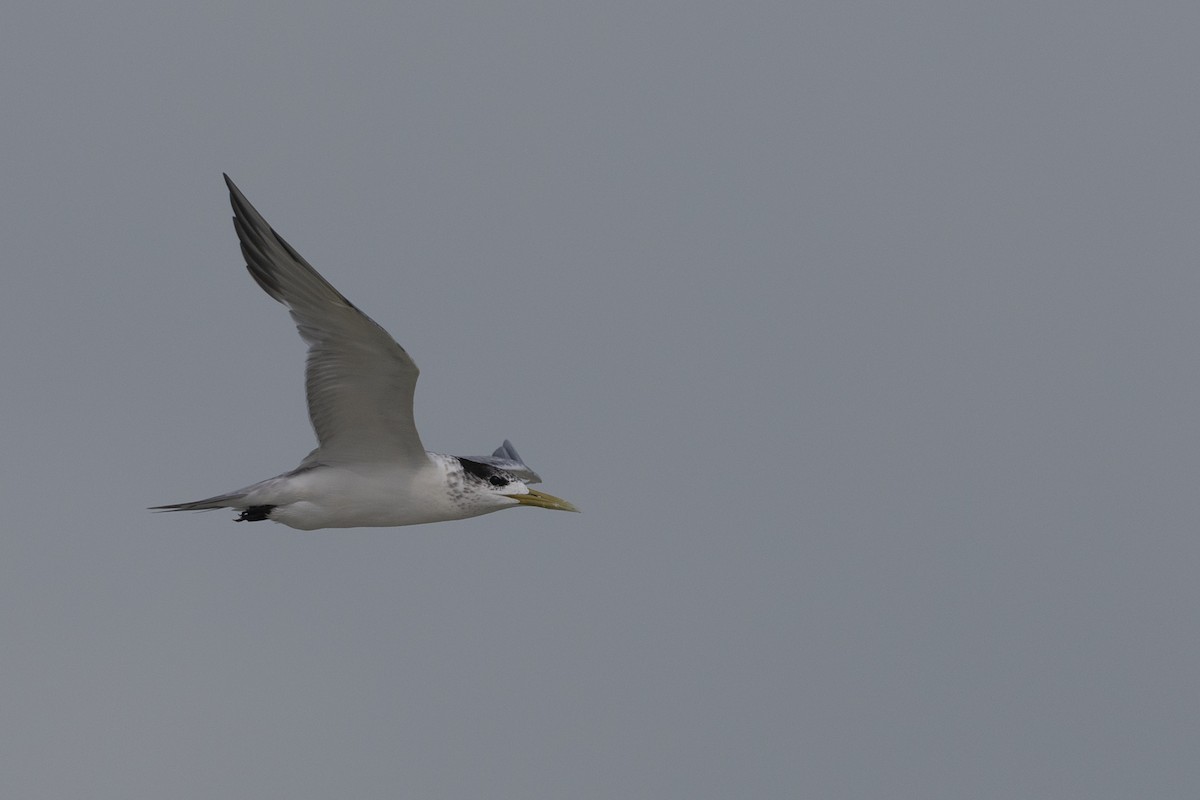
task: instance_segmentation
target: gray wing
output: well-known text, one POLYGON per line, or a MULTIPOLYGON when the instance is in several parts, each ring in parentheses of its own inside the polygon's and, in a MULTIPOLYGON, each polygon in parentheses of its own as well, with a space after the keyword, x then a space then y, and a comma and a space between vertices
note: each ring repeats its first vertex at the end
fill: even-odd
POLYGON ((505 440, 503 444, 493 452, 492 456, 470 456, 470 460, 489 465, 505 471, 527 483, 540 483, 542 479, 539 475, 524 463, 509 440, 505 440))
POLYGON ((306 388, 309 414, 320 446, 306 461, 330 462, 398 461, 424 465, 428 460, 413 421, 413 397, 419 369, 403 348, 380 326, 360 311, 331 285, 270 226, 226 175, 234 216, 233 221, 250 274, 264 291, 288 308, 307 346, 306 388))

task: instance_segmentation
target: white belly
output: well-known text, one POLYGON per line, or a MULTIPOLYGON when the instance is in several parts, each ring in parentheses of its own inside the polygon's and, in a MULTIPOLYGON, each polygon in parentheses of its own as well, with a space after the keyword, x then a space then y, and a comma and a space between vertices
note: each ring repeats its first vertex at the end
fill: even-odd
POLYGON ((253 504, 274 506, 268 519, 301 530, 355 527, 393 527, 464 518, 494 511, 500 507, 466 508, 448 491, 445 471, 431 463, 430 469, 416 472, 374 465, 357 465, 353 468, 337 466, 324 466, 271 481, 249 498, 253 504))

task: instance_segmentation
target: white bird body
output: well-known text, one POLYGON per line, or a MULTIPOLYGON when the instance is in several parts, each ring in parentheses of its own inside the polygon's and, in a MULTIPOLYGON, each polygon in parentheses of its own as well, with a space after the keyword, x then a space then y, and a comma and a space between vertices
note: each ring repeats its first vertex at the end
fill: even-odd
POLYGON ((301 469, 260 482, 235 493, 238 497, 238 508, 273 507, 269 519, 301 530, 358 527, 393 527, 452 520, 476 516, 520 504, 515 499, 498 505, 469 504, 463 501, 464 472, 457 457, 428 453, 428 465, 416 471, 387 462, 364 462, 347 465, 332 465, 301 469))
POLYGON ((270 520, 299 529, 400 526, 466 518, 520 505, 575 511, 570 503, 527 486, 541 479, 523 462, 508 440, 490 456, 465 458, 426 452, 412 420, 413 394, 419 370, 407 353, 386 331, 350 303, 273 230, 226 176, 234 212, 234 222, 248 269, 261 288, 288 308, 309 350, 305 375, 309 414, 320 445, 296 469, 233 492, 194 502, 155 507, 164 511, 234 508, 242 511, 238 521, 270 520))

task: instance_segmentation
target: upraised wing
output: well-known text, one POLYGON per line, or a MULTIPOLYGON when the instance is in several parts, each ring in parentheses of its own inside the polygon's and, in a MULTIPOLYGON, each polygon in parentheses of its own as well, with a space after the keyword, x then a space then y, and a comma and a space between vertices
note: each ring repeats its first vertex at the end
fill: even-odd
POLYGON ((509 440, 505 440, 501 446, 495 450, 491 456, 471 456, 470 460, 482 463, 508 472, 526 483, 532 484, 542 482, 540 476, 523 462, 512 444, 509 440))
POLYGON ((413 421, 413 397, 419 369, 403 348, 380 326, 355 307, 330 284, 273 229, 225 175, 235 215, 233 220, 249 272, 264 291, 288 308, 307 346, 306 386, 309 415, 320 446, 305 460, 332 463, 387 461, 424 465, 429 462, 413 421))

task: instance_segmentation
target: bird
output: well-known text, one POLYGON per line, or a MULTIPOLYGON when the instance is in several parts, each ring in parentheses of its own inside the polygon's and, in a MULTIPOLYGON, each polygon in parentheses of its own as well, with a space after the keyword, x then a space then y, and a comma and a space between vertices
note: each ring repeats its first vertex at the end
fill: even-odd
POLYGON ((307 408, 319 445, 294 469, 238 490, 196 501, 151 507, 152 511, 196 511, 227 508, 240 512, 235 522, 271 521, 300 530, 363 527, 392 527, 463 519, 519 506, 578 512, 570 502, 530 487, 541 480, 507 440, 489 456, 453 456, 426 451, 413 420, 413 399, 419 368, 403 347, 384 329, 343 296, 269 225, 228 176, 224 176, 234 213, 233 222, 249 274, 266 293, 287 308, 308 348, 306 367, 307 408))

